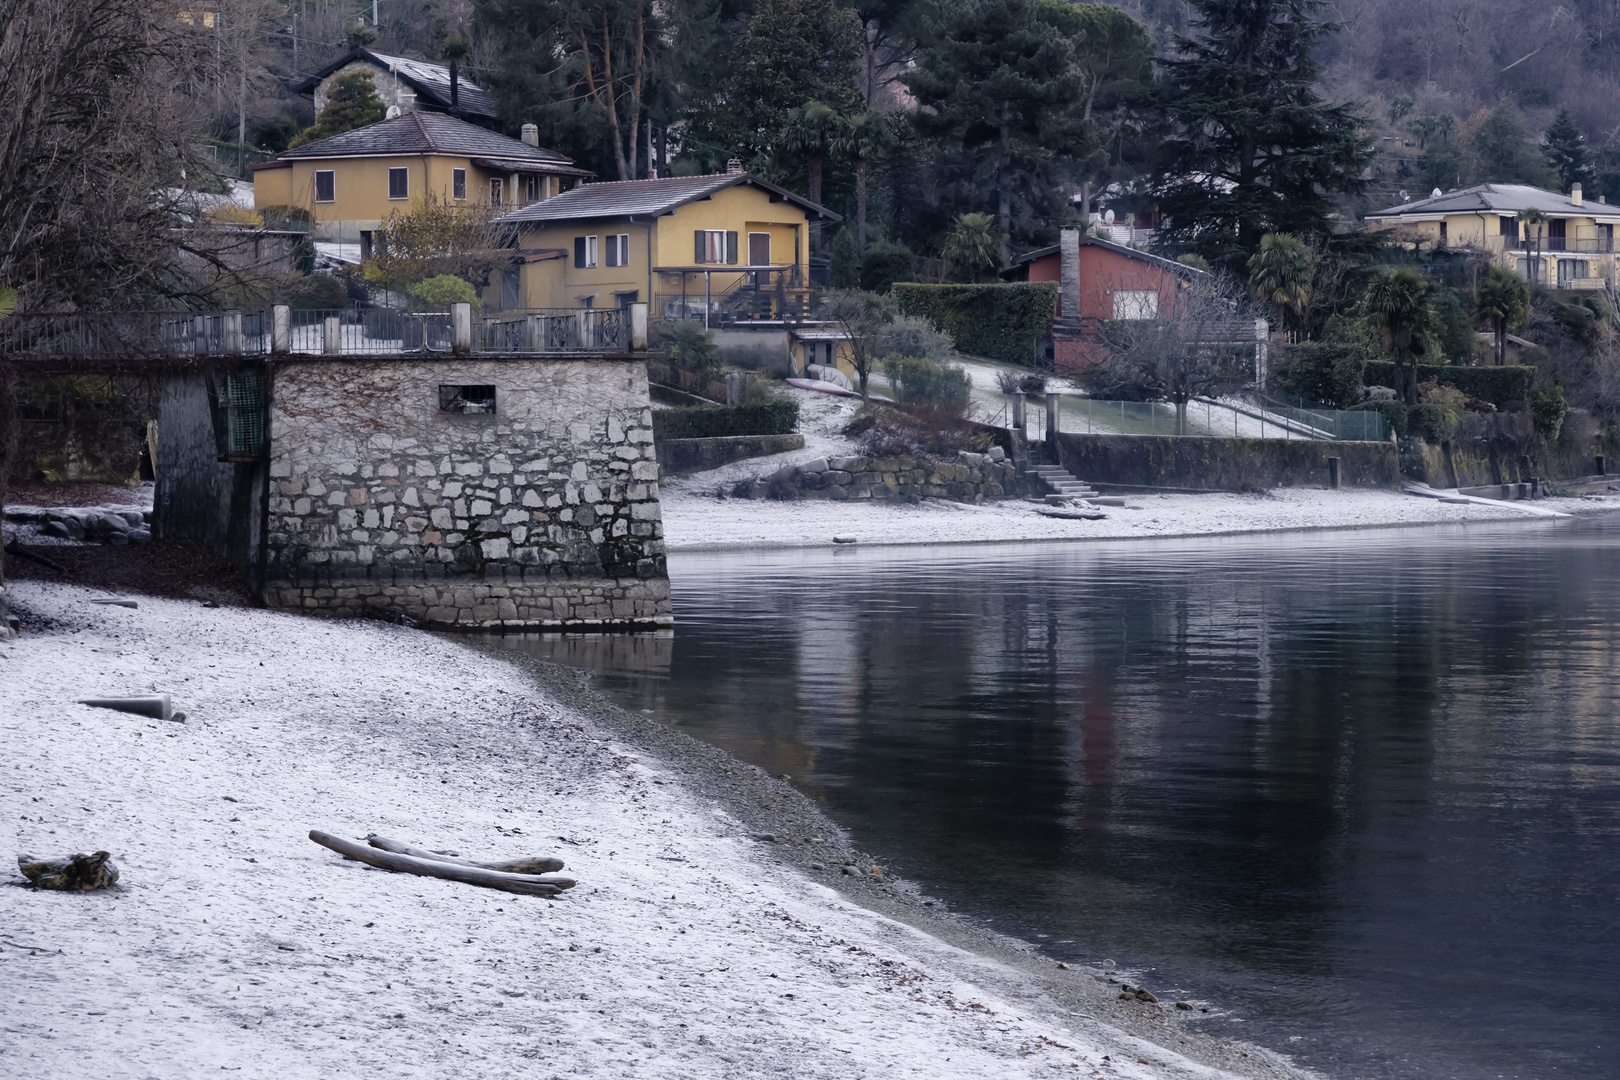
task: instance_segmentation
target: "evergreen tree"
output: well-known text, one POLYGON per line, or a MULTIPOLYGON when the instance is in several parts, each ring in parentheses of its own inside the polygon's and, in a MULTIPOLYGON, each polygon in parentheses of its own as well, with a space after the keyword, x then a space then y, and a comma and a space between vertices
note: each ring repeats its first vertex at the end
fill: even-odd
POLYGON ((1034 0, 955 0, 944 9, 934 38, 919 50, 916 66, 903 79, 920 106, 914 120, 920 132, 942 144, 946 168, 958 170, 959 184, 970 189, 962 201, 983 203, 993 190, 1003 264, 1010 261, 1015 218, 1051 220, 1057 211, 1047 202, 1073 164, 1066 154, 1074 133, 1070 113, 1079 98, 1079 80, 1072 71, 1074 47, 1049 24, 1038 18, 1034 0))
POLYGON ((373 77, 370 72, 352 72, 335 78, 326 101, 314 125, 304 130, 291 140, 290 146, 295 147, 384 120, 386 114, 386 106, 378 94, 373 77))
POLYGON ((1171 236, 1192 242, 1212 260, 1239 269, 1265 232, 1326 233, 1333 193, 1360 194, 1372 149, 1361 131, 1361 118, 1347 105, 1329 105, 1314 92, 1320 66, 1313 56, 1315 46, 1338 27, 1316 19, 1323 0, 1188 0, 1196 14, 1197 37, 1176 36, 1176 58, 1162 62, 1166 73, 1156 101, 1176 130, 1166 144, 1162 170, 1166 182, 1160 203, 1171 236))
POLYGON ((1504 104, 1493 110, 1475 132, 1469 144, 1477 164, 1476 177, 1480 182, 1491 183, 1524 184, 1549 187, 1558 181, 1537 152, 1524 128, 1518 111, 1511 104, 1504 104))
POLYGON ((1561 109, 1553 123, 1546 131, 1542 152, 1550 168, 1557 173, 1563 190, 1568 191, 1573 184, 1580 183, 1585 187, 1591 187, 1595 181, 1584 134, 1575 124, 1567 109, 1561 109))

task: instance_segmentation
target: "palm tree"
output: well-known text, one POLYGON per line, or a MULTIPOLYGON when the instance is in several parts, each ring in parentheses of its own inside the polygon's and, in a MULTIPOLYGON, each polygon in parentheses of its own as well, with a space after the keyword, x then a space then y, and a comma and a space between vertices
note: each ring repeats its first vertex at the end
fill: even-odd
MULTIPOLYGON (((806 162, 808 174, 808 193, 810 201, 819 205, 821 201, 822 169, 826 157, 835 147, 845 125, 844 118, 835 110, 821 102, 813 101, 789 112, 782 139, 782 146, 786 151, 803 156, 806 162)), ((811 225, 810 232, 812 253, 819 253, 821 246, 821 222, 819 216, 811 225)))
POLYGON ((1503 267, 1493 267, 1486 274, 1477 287, 1474 314, 1476 319, 1488 322, 1493 328, 1495 339, 1495 359, 1498 366, 1505 363, 1507 333, 1522 324, 1529 313, 1530 301, 1528 286, 1519 275, 1503 267))
POLYGON ((1276 307, 1278 323, 1282 324, 1285 311, 1293 310, 1296 323, 1303 334, 1303 312, 1311 297, 1315 268, 1314 260, 1308 246, 1292 234, 1268 233, 1262 236, 1259 249, 1248 261, 1250 288, 1255 298, 1276 307))
POLYGON ((870 163, 894 142, 894 132, 887 118, 876 111, 867 111, 849 118, 835 139, 834 150, 854 160, 856 173, 857 233, 857 255, 864 256, 867 232, 867 177, 870 163))
POLYGON ((1406 268, 1380 270, 1370 281, 1364 297, 1366 316, 1371 327, 1380 337, 1396 365, 1398 391, 1409 406, 1417 404, 1416 358, 1428 351, 1432 329, 1433 316, 1427 299, 1427 284, 1419 274, 1406 268))
POLYGON ((1545 284, 1545 273, 1540 256, 1541 252, 1541 243, 1548 218, 1545 213, 1533 208, 1520 212, 1517 216, 1518 222, 1526 226, 1526 239, 1531 239, 1529 226, 1535 226, 1531 253, 1528 260, 1529 276, 1531 280, 1539 279, 1545 284))
POLYGON ((450 111, 452 115, 458 115, 460 111, 459 92, 459 66, 468 59, 471 51, 470 42, 462 35, 444 41, 440 49, 440 55, 448 64, 451 85, 450 92, 450 111))
POLYGON ((994 216, 988 213, 965 213, 958 216, 942 245, 941 252, 945 259, 975 281, 981 280, 988 272, 992 274, 1001 267, 1000 240, 994 216))

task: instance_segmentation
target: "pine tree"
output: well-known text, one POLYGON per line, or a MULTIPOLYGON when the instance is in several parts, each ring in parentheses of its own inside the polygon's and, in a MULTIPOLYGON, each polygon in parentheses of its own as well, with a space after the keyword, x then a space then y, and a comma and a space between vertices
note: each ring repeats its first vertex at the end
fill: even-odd
POLYGON ((1544 133, 1545 142, 1541 150, 1548 164, 1558 175, 1563 190, 1567 191, 1578 182, 1589 188, 1593 183, 1594 178, 1585 136, 1575 124, 1567 109, 1561 109, 1553 123, 1544 133))
POLYGON ((377 92, 373 76, 368 72, 354 72, 337 77, 334 82, 316 123, 293 138, 289 146, 295 147, 381 121, 386 115, 386 106, 377 92))
POLYGON ((916 65, 903 79, 920 106, 914 121, 922 133, 939 141, 951 156, 961 157, 947 163, 972 189, 962 201, 979 202, 993 191, 1003 264, 1009 261, 1015 218, 1050 217, 1050 209, 1043 201, 1072 164, 1066 152, 1074 134, 1071 112, 1079 97, 1079 80, 1072 71, 1074 48, 1055 28, 1040 19, 1033 0, 958 0, 944 10, 934 38, 919 50, 916 65))
POLYGON ((1547 187, 1557 182, 1552 172, 1538 154, 1523 126, 1520 115, 1512 105, 1504 104, 1492 110, 1470 140, 1470 148, 1477 163, 1476 178, 1485 183, 1526 184, 1547 187))
POLYGON ((1329 105, 1314 92, 1320 66, 1313 56, 1315 46, 1338 27, 1316 19, 1323 0, 1191 0, 1197 37, 1176 36, 1176 57, 1162 62, 1166 72, 1157 101, 1176 131, 1166 144, 1162 171, 1166 183, 1160 205, 1169 235, 1192 242, 1212 260, 1239 269, 1266 232, 1321 233, 1328 231, 1333 193, 1358 194, 1364 189, 1363 169, 1371 159, 1370 144, 1361 131, 1362 120, 1349 105, 1329 105))

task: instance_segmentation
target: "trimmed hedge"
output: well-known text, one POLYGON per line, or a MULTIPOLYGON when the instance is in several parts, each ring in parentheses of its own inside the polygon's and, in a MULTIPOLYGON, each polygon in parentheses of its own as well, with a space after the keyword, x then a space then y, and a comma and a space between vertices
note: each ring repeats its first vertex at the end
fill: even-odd
MULTIPOLYGON (((1529 366, 1515 365, 1496 367, 1469 367, 1453 365, 1418 365, 1418 379, 1420 383, 1436 378, 1443 385, 1450 385, 1470 396, 1490 402, 1499 407, 1511 401, 1526 401, 1530 392, 1530 384, 1535 369, 1529 366)), ((1364 364, 1364 378, 1366 385, 1395 386, 1395 367, 1392 361, 1370 360, 1364 364)))
POLYGON ((768 400, 729 406, 674 408, 653 411, 653 427, 655 440, 672 439, 775 435, 791 434, 796 430, 799 413, 799 402, 790 398, 773 398, 768 400))
POLYGON ((922 317, 952 337, 958 350, 965 353, 1030 366, 1036 358, 1039 341, 1049 332, 1057 311, 1059 287, 1057 282, 1027 282, 1000 284, 943 284, 895 283, 892 293, 902 314, 922 317))

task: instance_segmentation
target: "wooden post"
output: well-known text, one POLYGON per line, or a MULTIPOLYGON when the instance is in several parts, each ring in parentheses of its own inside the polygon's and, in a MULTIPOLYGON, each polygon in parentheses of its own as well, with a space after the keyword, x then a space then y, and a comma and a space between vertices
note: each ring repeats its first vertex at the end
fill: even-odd
POLYGON ((1341 486, 1341 459, 1337 456, 1329 456, 1327 460, 1329 476, 1329 487, 1334 490, 1339 490, 1341 486))

